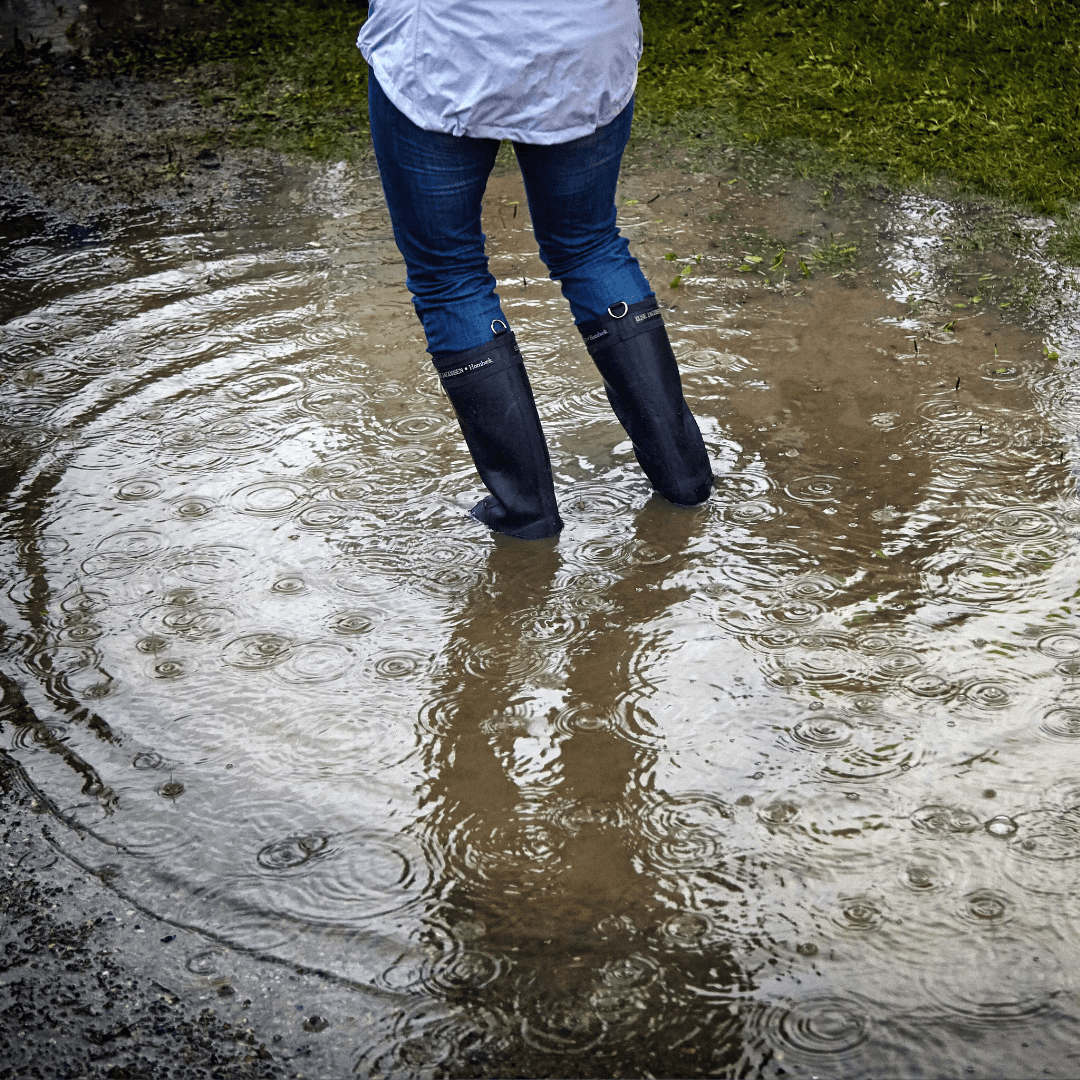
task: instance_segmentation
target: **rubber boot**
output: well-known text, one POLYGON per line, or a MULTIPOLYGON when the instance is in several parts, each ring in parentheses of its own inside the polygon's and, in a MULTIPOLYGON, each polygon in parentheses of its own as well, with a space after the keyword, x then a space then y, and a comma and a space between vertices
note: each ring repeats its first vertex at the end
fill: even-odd
POLYGON ((674 505, 694 506, 708 498, 713 482, 711 467, 699 428, 684 399, 677 363, 655 297, 630 305, 621 302, 610 307, 606 316, 578 325, 592 359, 603 377, 609 403, 631 440, 637 460, 657 492, 674 505))
POLYGON ((525 368, 512 331, 504 331, 488 344, 432 361, 452 404, 480 478, 491 493, 471 510, 471 515, 495 531, 524 539, 537 539, 556 535, 563 527, 556 503, 549 454, 525 368))

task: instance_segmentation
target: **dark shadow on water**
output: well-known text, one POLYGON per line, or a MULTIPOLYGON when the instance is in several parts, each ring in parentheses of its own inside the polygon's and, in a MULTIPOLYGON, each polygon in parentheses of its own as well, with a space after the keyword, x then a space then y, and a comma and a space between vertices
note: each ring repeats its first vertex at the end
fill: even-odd
POLYGON ((642 736, 634 720, 648 685, 634 673, 636 656, 656 642, 655 620, 686 595, 684 589, 659 587, 684 561, 686 548, 700 527, 700 517, 652 499, 634 522, 633 541, 644 559, 594 593, 573 649, 539 673, 522 653, 535 626, 552 626, 562 565, 557 546, 497 544, 490 556, 488 580, 471 595, 448 648, 449 674, 439 696, 438 726, 430 745, 424 827, 429 848, 447 853, 435 919, 444 933, 435 981, 449 1004, 462 1014, 453 1052, 439 1070, 450 1076, 739 1075, 751 1068, 737 1016, 753 986, 706 915, 687 907, 646 850, 665 794, 652 788, 657 740, 642 736), (563 704, 542 703, 556 686, 563 704), (508 623, 525 631, 517 639, 506 636, 508 623))

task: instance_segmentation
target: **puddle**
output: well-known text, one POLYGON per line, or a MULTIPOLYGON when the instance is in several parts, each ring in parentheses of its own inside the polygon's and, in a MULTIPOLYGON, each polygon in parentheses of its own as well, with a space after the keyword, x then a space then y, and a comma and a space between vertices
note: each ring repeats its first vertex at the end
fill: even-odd
POLYGON ((58 845, 134 904, 239 950, 323 972, 381 1004, 353 1056, 357 1075, 1016 1075, 1040 1069, 1059 1076, 1076 1044, 1080 831, 1080 629, 1075 616, 1080 512, 1072 474, 1077 346, 1065 321, 1029 330, 946 292, 950 270, 915 198, 821 214, 796 187, 757 196, 674 171, 626 177, 624 223, 662 300, 687 391, 719 473, 715 496, 696 512, 652 501, 562 302, 533 252, 519 180, 494 178, 486 206, 492 268, 527 359, 549 440, 566 530, 556 545, 501 543, 464 513, 482 492, 425 352, 375 181, 330 168, 215 227, 158 213, 78 230, 10 219, 0 266, 0 441, 7 492, 0 531, 4 686, 0 738, 69 823, 58 845), (765 275, 739 238, 770 235, 812 260, 813 243, 857 243, 862 270, 765 275))

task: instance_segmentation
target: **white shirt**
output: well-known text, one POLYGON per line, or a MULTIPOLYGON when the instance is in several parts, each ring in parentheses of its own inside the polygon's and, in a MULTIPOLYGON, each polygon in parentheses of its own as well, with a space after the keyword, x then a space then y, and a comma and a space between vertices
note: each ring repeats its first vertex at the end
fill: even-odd
POLYGON ((629 102, 635 88, 641 48, 641 28, 637 0, 374 0, 356 43, 390 101, 420 128, 449 134, 551 145, 585 136, 613 120, 629 102))

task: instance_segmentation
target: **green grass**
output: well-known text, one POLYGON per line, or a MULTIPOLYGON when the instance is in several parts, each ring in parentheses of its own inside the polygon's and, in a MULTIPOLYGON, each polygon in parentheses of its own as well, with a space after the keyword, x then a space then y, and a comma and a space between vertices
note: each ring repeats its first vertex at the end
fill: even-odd
POLYGON ((848 270, 853 267, 858 254, 857 244, 838 241, 830 234, 828 243, 822 243, 816 247, 811 256, 813 264, 825 271, 848 270))
POLYGON ((927 183, 949 178, 967 190, 992 193, 1041 210, 1055 210, 1080 198, 1080 8, 1073 0, 770 0, 731 4, 705 0, 642 0, 646 50, 642 60, 639 97, 642 113, 653 121, 683 127, 688 116, 699 126, 714 118, 727 128, 735 117, 738 138, 749 144, 801 140, 825 149, 837 168, 874 169, 901 183, 927 183))
POLYGON ((277 3, 229 3, 224 10, 230 14, 223 30, 208 38, 204 50, 215 58, 234 63, 232 115, 238 127, 234 141, 320 156, 353 158, 368 149, 366 66, 354 44, 363 17, 357 5, 336 0, 287 0, 277 3))
MULTIPOLYGON (((353 159, 371 151, 367 119, 367 72, 355 42, 365 11, 353 0, 281 0, 272 4, 259 0, 187 0, 193 11, 189 29, 165 32, 148 31, 122 40, 91 32, 88 50, 91 71, 149 77, 174 76, 173 82, 189 83, 193 93, 210 103, 226 106, 232 125, 230 140, 239 145, 260 146, 327 159, 353 159)), ((85 35, 68 32, 76 45, 85 35)))
MULTIPOLYGON (((1059 211, 1080 199, 1080 4, 1073 0, 745 0, 641 0, 645 39, 638 93, 639 129, 689 141, 703 134, 745 148, 785 148, 780 157, 819 175, 874 172, 898 184, 952 182, 955 190, 991 194, 1038 210, 1059 211)), ((225 104, 233 120, 232 140, 324 157, 355 157, 366 152, 366 71, 353 42, 364 14, 355 0, 219 0, 216 4, 188 0, 192 26, 96 51, 96 68, 145 74, 180 73, 218 64, 217 81, 192 77, 192 89, 225 104)))

